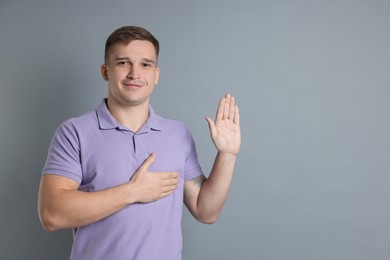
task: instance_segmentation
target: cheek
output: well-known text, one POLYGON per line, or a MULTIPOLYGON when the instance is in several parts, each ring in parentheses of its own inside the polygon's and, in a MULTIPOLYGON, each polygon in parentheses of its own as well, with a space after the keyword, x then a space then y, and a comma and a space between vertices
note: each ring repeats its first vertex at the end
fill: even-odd
POLYGON ((156 79, 154 74, 148 73, 143 75, 143 79, 146 83, 147 81, 148 86, 155 85, 156 83, 156 79))
POLYGON ((120 88, 120 83, 121 85, 120 81, 117 80, 117 78, 111 77, 110 77, 108 81, 108 88, 110 92, 117 92, 120 88))
POLYGON ((109 80, 108 80, 111 85, 116 85, 123 79, 123 75, 122 74, 124 73, 118 72, 114 72, 116 73, 111 73, 109 76, 109 80))

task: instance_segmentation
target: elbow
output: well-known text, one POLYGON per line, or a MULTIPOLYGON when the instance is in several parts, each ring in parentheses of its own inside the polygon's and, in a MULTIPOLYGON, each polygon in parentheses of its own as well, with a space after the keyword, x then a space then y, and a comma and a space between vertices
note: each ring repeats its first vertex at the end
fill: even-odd
POLYGON ((54 232, 58 230, 59 229, 57 229, 52 225, 46 223, 42 223, 43 229, 47 232, 54 232))
POLYGON ((43 229, 47 232, 54 232, 59 230, 60 229, 56 227, 56 226, 49 222, 45 222, 41 221, 41 223, 43 227, 43 229))
POLYGON ((200 216, 196 219, 200 222, 204 224, 211 225, 216 223, 218 219, 219 215, 211 215, 209 216, 204 216, 202 217, 200 216))
POLYGON ((198 208, 195 209, 197 210, 191 211, 191 213, 195 219, 201 223, 211 225, 211 224, 215 224, 217 221, 221 212, 221 210, 219 209, 214 209, 198 207, 198 208))
POLYGON ((61 229, 59 224, 55 217, 53 215, 46 211, 40 210, 39 213, 39 218, 42 226, 44 230, 48 232, 52 232, 57 231, 61 229))
POLYGON ((208 219, 206 220, 199 220, 200 222, 204 224, 211 225, 216 223, 216 219, 208 219))
POLYGON ((50 232, 58 231, 58 230, 66 228, 66 221, 62 215, 54 208, 48 203, 44 203, 44 201, 39 200, 38 205, 38 215, 40 222, 42 226, 45 231, 50 232))
POLYGON ((52 220, 48 218, 43 217, 39 219, 41 220, 40 221, 42 226, 45 231, 49 232, 53 232, 59 230, 55 224, 52 220))

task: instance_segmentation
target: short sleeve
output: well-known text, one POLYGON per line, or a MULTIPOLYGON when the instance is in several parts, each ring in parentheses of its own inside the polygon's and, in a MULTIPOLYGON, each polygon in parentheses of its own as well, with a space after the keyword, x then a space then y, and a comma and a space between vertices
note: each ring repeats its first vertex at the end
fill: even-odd
POLYGON ((82 179, 82 175, 80 155, 80 144, 77 132, 70 119, 60 125, 57 129, 52 139, 48 152, 47 160, 43 169, 43 175, 52 174, 70 178, 81 184, 82 179))
POLYGON ((192 136, 190 132, 187 128, 186 130, 187 134, 187 149, 186 153, 185 170, 185 181, 190 180, 203 174, 197 158, 197 155, 195 143, 192 136))

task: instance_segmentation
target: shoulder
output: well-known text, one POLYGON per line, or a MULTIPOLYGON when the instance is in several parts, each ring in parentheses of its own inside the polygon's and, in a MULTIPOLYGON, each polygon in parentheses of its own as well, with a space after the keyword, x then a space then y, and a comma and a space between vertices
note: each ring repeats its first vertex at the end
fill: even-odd
POLYGON ((161 130, 173 132, 181 132, 186 133, 189 131, 186 125, 182 122, 181 121, 167 118, 165 118, 159 115, 156 115, 155 119, 157 123, 158 126, 161 127, 161 130))
POLYGON ((91 111, 79 116, 70 118, 62 122, 59 126, 61 128, 69 128, 77 130, 77 129, 81 129, 96 126, 97 124, 97 118, 96 111, 91 111))
POLYGON ((95 111, 91 111, 82 115, 68 119, 59 124, 56 131, 55 135, 58 136, 65 136, 72 137, 72 139, 79 139, 80 135, 83 135, 83 133, 89 133, 94 130, 92 129, 97 129, 98 127, 96 112, 95 111))
POLYGON ((187 153, 192 150, 195 146, 194 140, 191 132, 184 122, 172 119, 169 119, 158 116, 159 118, 159 124, 161 127, 161 132, 164 137, 168 140, 170 140, 172 144, 177 143, 184 147, 187 152, 187 153))

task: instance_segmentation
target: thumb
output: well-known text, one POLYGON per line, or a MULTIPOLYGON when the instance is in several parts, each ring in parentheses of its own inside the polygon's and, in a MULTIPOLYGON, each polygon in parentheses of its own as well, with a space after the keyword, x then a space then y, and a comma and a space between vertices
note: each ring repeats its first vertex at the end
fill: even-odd
POLYGON ((154 161, 156 157, 156 154, 154 153, 152 153, 142 164, 140 167, 140 169, 146 170, 151 166, 154 161))
POLYGON ((215 135, 216 131, 215 127, 215 123, 210 117, 206 117, 207 122, 210 130, 210 134, 213 136, 215 135))

